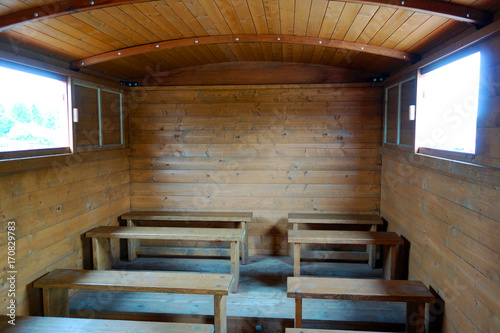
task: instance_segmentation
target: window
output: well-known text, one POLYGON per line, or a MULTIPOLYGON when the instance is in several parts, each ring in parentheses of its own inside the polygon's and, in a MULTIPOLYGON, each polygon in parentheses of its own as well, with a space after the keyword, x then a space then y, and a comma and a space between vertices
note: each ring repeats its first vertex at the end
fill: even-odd
POLYGON ((0 153, 3 158, 12 158, 64 152, 70 152, 70 119, 68 109, 68 89, 67 78, 59 75, 6 62, 0 60, 0 153))
POLYGON ((110 147, 123 144, 122 98, 122 94, 118 92, 96 87, 90 84, 80 83, 75 83, 73 89, 73 107, 77 109, 78 117, 75 127, 75 139, 76 147, 80 149, 91 148, 110 147))
POLYGON ((475 154, 476 141, 476 125, 477 121, 481 55, 477 52, 444 65, 440 64, 432 65, 422 69, 418 80, 415 149, 426 148, 475 154))
POLYGON ((410 78, 402 81, 386 88, 385 103, 385 135, 384 142, 404 146, 413 146, 414 141, 415 125, 414 118, 410 119, 410 109, 414 108, 416 103, 416 80, 414 76, 410 78))

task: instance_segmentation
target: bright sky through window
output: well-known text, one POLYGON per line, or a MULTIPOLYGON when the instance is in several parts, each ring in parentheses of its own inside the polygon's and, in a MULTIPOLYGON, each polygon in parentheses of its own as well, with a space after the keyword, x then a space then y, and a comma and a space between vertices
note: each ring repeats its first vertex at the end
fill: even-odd
POLYGON ((51 78, 0 66, 0 152, 13 151, 20 151, 40 149, 68 147, 69 143, 67 90, 67 83, 59 79, 51 78))
POLYGON ((475 153, 476 133, 480 72, 480 63, 481 57, 479 52, 473 54, 438 68, 420 76, 418 85, 415 149, 420 147, 468 153, 475 153))

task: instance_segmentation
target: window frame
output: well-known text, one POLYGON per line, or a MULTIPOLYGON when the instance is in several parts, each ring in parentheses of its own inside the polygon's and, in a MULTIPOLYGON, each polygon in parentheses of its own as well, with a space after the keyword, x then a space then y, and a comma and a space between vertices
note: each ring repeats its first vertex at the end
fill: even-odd
POLYGON ((94 145, 82 146, 77 146, 76 137, 77 132, 76 130, 77 122, 74 122, 74 144, 73 144, 75 152, 84 152, 111 149, 122 148, 125 146, 124 129, 124 123, 123 90, 117 89, 111 89, 98 84, 82 80, 73 80, 72 85, 72 96, 71 94, 72 110, 76 107, 74 102, 75 100, 75 86, 78 86, 97 90, 98 129, 99 137, 99 143, 94 145), (101 92, 111 93, 118 95, 119 99, 120 127, 119 125, 120 133, 120 143, 103 144, 102 109, 102 103, 101 92))
POLYGON ((46 148, 40 148, 27 150, 11 151, 0 152, 0 161, 50 156, 64 155, 74 153, 73 113, 71 112, 72 108, 72 78, 67 75, 52 71, 0 58, 0 66, 7 68, 32 74, 62 81, 66 83, 66 101, 67 123, 68 147, 46 148))
MULTIPOLYGON (((383 143, 385 144, 408 148, 412 148, 416 145, 401 144, 401 124, 402 90, 402 86, 406 83, 415 80, 416 82, 416 91, 417 93, 418 82, 417 75, 412 75, 408 77, 393 84, 389 86, 385 87, 384 96, 384 132, 383 143), (397 132, 396 143, 387 141, 388 119, 388 110, 389 102, 388 104, 389 96, 389 90, 394 88, 398 87, 397 115, 397 132)), ((412 141, 415 142, 415 136, 412 141)))

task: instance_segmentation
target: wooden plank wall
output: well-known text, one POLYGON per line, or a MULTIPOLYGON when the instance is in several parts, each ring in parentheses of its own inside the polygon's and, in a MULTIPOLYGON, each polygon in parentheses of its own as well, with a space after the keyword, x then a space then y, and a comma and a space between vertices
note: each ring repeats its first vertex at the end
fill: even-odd
POLYGON ((131 208, 139 210, 254 211, 254 218, 250 226, 250 254, 290 254, 286 238, 286 218, 288 212, 357 212, 378 214, 380 197, 380 161, 379 150, 381 137, 382 89, 365 84, 347 85, 231 86, 170 88, 166 87, 136 88, 130 96, 131 160, 131 208))
MULTIPOLYGON (((32 282, 48 272, 58 268, 81 268, 92 269, 91 242, 83 236, 85 232, 99 225, 116 225, 118 216, 130 209, 130 186, 129 159, 130 149, 119 149, 99 152, 92 152, 61 156, 0 162, 0 223, 5 236, 9 220, 15 222, 15 250, 16 288, 15 293, 17 315, 41 315, 42 307, 41 290, 30 287, 32 282)), ((8 251, 7 236, 0 238, 0 260, 4 265, 0 275, 1 286, 0 293, 0 303, 5 312, 10 301, 8 277, 8 251)))
POLYGON ((443 319, 442 332, 500 332, 500 326, 500 261, 500 173, 498 168, 500 160, 499 146, 500 120, 500 87, 500 36, 480 46, 486 62, 482 80, 480 112, 478 121, 477 160, 489 163, 492 167, 481 166, 428 157, 394 149, 382 148, 382 161, 381 215, 389 221, 389 229, 403 235, 410 243, 409 278, 422 280, 443 299, 445 306, 429 311, 430 332, 440 332, 439 316, 443 319))

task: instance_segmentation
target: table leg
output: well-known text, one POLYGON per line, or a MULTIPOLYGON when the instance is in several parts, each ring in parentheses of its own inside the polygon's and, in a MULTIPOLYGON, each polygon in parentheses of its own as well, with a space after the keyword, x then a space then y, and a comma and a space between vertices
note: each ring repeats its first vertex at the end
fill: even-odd
POLYGON ((240 271, 239 262, 240 262, 239 257, 239 245, 237 241, 233 241, 230 245, 230 252, 231 268, 231 272, 234 276, 233 283, 231 288, 231 292, 235 293, 237 291, 239 280, 239 269, 240 271))
POLYGON ((294 327, 297 328, 301 328, 302 326, 302 298, 295 298, 295 310, 294 327))
POLYGON ((294 277, 300 277, 300 243, 293 243, 294 249, 293 257, 294 255, 294 277))
MULTIPOLYGON (((128 261, 131 261, 137 258, 136 249, 139 245, 139 240, 135 239, 128 239, 127 241, 127 245, 128 261)), ((127 226, 132 227, 136 226, 136 224, 134 220, 127 220, 127 226)))
POLYGON ((214 295, 214 329, 215 333, 226 333, 227 331, 226 305, 226 296, 224 295, 214 295))
MULTIPOLYGON (((367 245, 366 249, 369 256, 369 260, 368 263, 371 268, 375 268, 376 258, 376 245, 367 245)), ((374 232, 377 231, 377 225, 371 225, 370 230, 370 231, 374 232)))
POLYGON ((92 237, 93 249, 93 264, 95 270, 103 270, 110 269, 112 265, 110 239, 106 238, 100 238, 92 237))
POLYGON ((425 303, 421 303, 407 302, 406 333, 425 333, 425 303))
POLYGON ((248 261, 248 255, 249 257, 248 250, 248 226, 246 222, 242 221, 241 223, 240 221, 240 226, 244 231, 243 240, 241 243, 241 261, 242 265, 245 265, 248 261))
POLYGON ((56 288, 43 288, 43 298, 44 316, 57 317, 69 317, 69 304, 68 289, 56 288))

